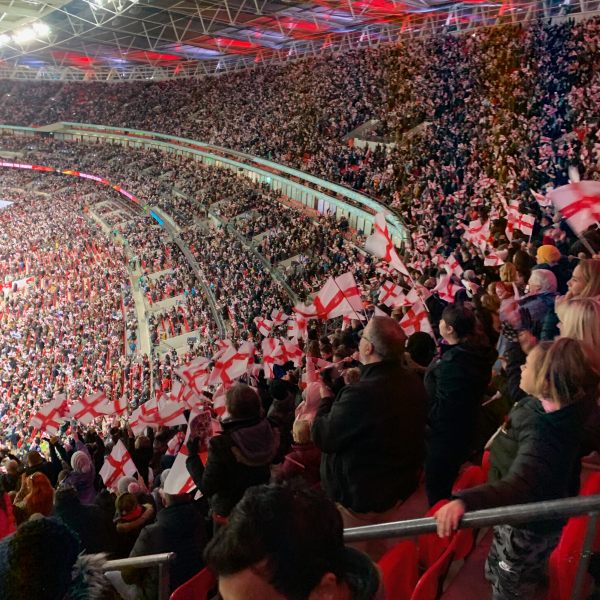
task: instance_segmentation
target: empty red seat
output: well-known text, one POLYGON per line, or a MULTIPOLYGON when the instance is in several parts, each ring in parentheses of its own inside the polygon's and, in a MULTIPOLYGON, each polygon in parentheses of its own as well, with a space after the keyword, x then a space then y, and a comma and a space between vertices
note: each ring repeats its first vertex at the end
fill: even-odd
MULTIPOLYGON (((550 578, 548 600, 567 600, 571 598, 577 571, 582 552, 586 529, 589 521, 589 516, 571 517, 563 529, 559 543, 550 556, 549 565, 549 574, 550 578)), ((600 473, 592 473, 585 482, 579 495, 591 495, 600 494, 600 473)), ((592 548, 593 552, 600 552, 600 525, 596 532, 596 537, 592 548)), ((581 597, 586 597, 586 591, 590 588, 591 578, 587 573, 584 585, 584 593, 581 597)))
POLYGON ((213 573, 207 567, 200 571, 200 572, 177 588, 170 596, 170 600, 209 600, 209 594, 216 588, 217 580, 213 573))
POLYGON ((449 569, 450 565, 454 559, 454 546, 452 542, 450 544, 442 554, 424 573, 418 582, 411 597, 411 600, 435 600, 441 596, 443 589, 443 584, 449 569))
POLYGON ((465 469, 459 476, 455 482, 453 488, 453 493, 466 489, 480 485, 486 482, 487 476, 481 466, 472 465, 465 469))
POLYGON ((491 467, 490 455, 490 451, 489 450, 485 450, 483 454, 481 467, 483 471, 485 477, 485 481, 487 481, 489 472, 491 467))
POLYGON ((414 542, 405 540, 398 543, 384 554, 378 562, 378 565, 382 572, 386 598, 396 600, 410 600, 412 594, 418 581, 418 570, 417 547, 414 542))

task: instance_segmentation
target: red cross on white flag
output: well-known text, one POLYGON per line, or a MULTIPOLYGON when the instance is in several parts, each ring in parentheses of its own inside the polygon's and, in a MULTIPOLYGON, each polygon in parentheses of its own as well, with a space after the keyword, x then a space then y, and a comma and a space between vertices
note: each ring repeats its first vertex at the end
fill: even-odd
POLYGON ((187 410, 187 406, 179 403, 164 399, 158 400, 158 424, 163 426, 172 427, 188 424, 184 415, 184 411, 187 410))
POLYGON ((107 398, 103 391, 98 391, 91 394, 87 394, 81 398, 70 407, 69 411, 71 416, 82 424, 87 425, 91 424, 96 418, 100 418, 110 413, 106 403, 107 398))
POLYGON ((406 267, 398 255, 390 236, 386 221, 385 214, 381 212, 376 214, 374 221, 374 231, 367 239, 365 243, 365 249, 372 254, 382 259, 388 263, 395 269, 404 275, 410 276, 406 267))
POLYGON ((274 377, 273 366, 276 364, 283 364, 284 360, 280 341, 274 338, 264 338, 261 344, 263 369, 267 379, 270 379, 274 377))
POLYGON ((272 321, 275 326, 282 324, 290 318, 290 315, 288 315, 282 310, 273 309, 270 316, 272 321))
POLYGON ((581 234, 585 231, 592 225, 600 223, 600 181, 581 181, 562 186, 548 193, 547 197, 551 200, 555 207, 568 222, 570 226, 576 233, 581 234))
POLYGON ((433 332, 429 321, 428 314, 423 302, 419 301, 412 307, 408 311, 399 323, 402 328, 407 335, 411 335, 413 333, 423 331, 433 335, 433 332))
POLYGON ((256 317, 254 320, 255 326, 256 324, 257 329, 263 336, 267 337, 271 332, 273 328, 274 322, 263 317, 256 317))
POLYGON ((130 455, 122 441, 120 439, 112 449, 111 453, 107 456, 103 465, 99 473, 105 485, 109 489, 115 489, 119 479, 124 476, 132 476, 136 473, 137 469, 130 455))
POLYGON ((55 402, 51 402, 42 406, 36 414, 31 418, 30 423, 36 429, 47 432, 51 435, 57 435, 60 430, 60 426, 63 419, 61 413, 61 405, 57 406, 55 402))
POLYGON ((406 297, 401 287, 390 281, 385 281, 380 289, 378 299, 379 303, 390 307, 403 306, 406 297))

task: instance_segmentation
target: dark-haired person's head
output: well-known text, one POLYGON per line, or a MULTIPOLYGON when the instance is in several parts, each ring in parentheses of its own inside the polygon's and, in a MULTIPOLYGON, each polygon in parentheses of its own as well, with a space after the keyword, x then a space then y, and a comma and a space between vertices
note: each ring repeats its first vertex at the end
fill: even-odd
POLYGON ((456 303, 446 307, 443 311, 440 322, 440 333, 445 340, 451 344, 456 344, 465 341, 475 333, 476 325, 476 321, 474 313, 471 309, 463 304, 456 303))
POLYGON ((258 395, 249 385, 238 383, 231 387, 226 393, 226 409, 231 419, 248 419, 259 418, 261 415, 261 403, 258 395))
POLYGON ((423 367, 428 367, 434 358, 436 350, 436 345, 431 335, 425 332, 415 332, 409 336, 406 345, 406 350, 410 355, 413 361, 423 367))
POLYGON ((361 334, 361 339, 359 345, 359 349, 360 359, 363 364, 370 364, 383 361, 399 361, 403 357, 405 346, 406 336, 397 322, 390 317, 378 316, 374 316, 367 324, 361 334))
MULTIPOLYGON (((352 597, 347 575, 349 553, 353 553, 366 560, 360 553, 346 549, 343 543, 343 523, 335 505, 320 492, 285 484, 269 484, 248 489, 243 498, 232 512, 227 525, 220 530, 206 548, 205 554, 206 564, 219 576, 219 589, 223 600, 335 600, 352 597)), ((378 577, 370 582, 370 566, 365 571, 365 580, 369 580, 374 592, 364 598, 372 598, 378 588, 378 577)))

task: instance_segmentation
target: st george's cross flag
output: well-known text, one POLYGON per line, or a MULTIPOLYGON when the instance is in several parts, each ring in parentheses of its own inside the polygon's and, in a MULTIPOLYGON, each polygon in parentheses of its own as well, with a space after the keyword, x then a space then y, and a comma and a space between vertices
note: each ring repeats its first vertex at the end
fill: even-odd
POLYGON ((506 233, 508 238, 512 240, 512 234, 515 229, 521 231, 524 235, 528 236, 532 235, 535 222, 535 216, 521 213, 517 210, 510 208, 507 214, 507 226, 506 233))
POLYGON ((287 321, 290 317, 290 315, 287 315, 283 310, 273 309, 270 316, 272 322, 274 326, 281 325, 287 321))
POLYGON ((31 418, 30 423, 34 428, 52 435, 56 435, 59 433, 61 424, 64 418, 64 399, 54 399, 54 400, 41 406, 37 413, 31 418))
POLYGON ((433 334, 427 311, 422 301, 419 301, 412 306, 404 316, 399 323, 407 336, 417 332, 423 331, 430 334, 433 334))
POLYGON ((401 287, 388 280, 384 282, 380 289, 378 299, 379 303, 390 307, 405 306, 404 302, 406 297, 401 287))
POLYGON ((390 264, 389 265, 405 276, 410 277, 408 270, 399 256, 394 246, 387 226, 385 213, 380 212, 375 215, 373 228, 373 232, 367 239, 365 243, 365 249, 370 253, 390 264))
POLYGON ((600 181, 581 181, 562 186, 549 192, 547 196, 552 202, 556 210, 560 211, 561 215, 566 219, 569 225, 576 233, 580 235, 588 229, 591 225, 600 223, 600 181))
POLYGON ((254 322, 256 326, 258 331, 265 337, 269 336, 274 326, 274 322, 263 317, 259 316, 254 319, 254 322))
POLYGON ((120 439, 114 446, 111 452, 106 458, 102 467, 99 473, 105 485, 109 489, 115 489, 119 479, 125 476, 132 476, 138 471, 128 451, 120 439))
POLYGON ((100 418, 110 413, 110 409, 106 404, 106 394, 102 391, 98 391, 91 394, 86 394, 71 406, 69 410, 71 416, 82 424, 87 425, 91 424, 96 418, 100 418))
POLYGON ((298 314, 306 318, 318 318, 324 320, 330 319, 348 314, 355 314, 359 311, 363 311, 363 305, 359 289, 351 272, 347 272, 335 278, 330 277, 315 297, 312 305, 307 306, 299 304, 294 307, 294 311, 298 314))

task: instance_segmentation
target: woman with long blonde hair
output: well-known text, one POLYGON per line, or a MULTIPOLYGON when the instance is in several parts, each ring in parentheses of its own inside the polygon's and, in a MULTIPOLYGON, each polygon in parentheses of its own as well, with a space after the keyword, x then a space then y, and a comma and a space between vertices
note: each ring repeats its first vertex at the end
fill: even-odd
POLYGON ((576 297, 594 297, 600 295, 600 260, 596 259, 582 259, 573 271, 571 278, 568 282, 568 291, 565 297, 568 299, 576 297))
POLYGON ((556 312, 560 322, 559 328, 561 337, 566 337, 575 339, 585 343, 588 347, 594 351, 595 364, 600 367, 600 296, 598 297, 575 297, 564 301, 556 306, 556 312))

